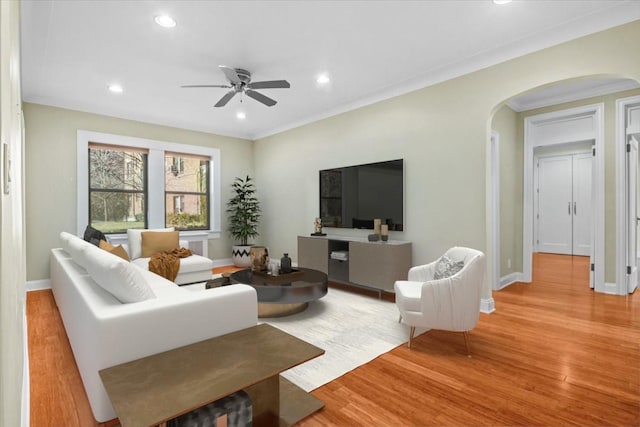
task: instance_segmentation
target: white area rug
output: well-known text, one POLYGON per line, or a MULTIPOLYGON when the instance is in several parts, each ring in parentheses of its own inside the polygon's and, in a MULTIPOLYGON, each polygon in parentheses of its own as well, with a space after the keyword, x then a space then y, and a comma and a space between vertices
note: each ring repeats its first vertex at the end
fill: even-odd
MULTIPOLYGON (((259 319, 260 323, 267 323, 325 350, 325 354, 287 371, 282 375, 306 391, 311 391, 380 356, 408 340, 408 327, 398 323, 398 311, 394 303, 345 291, 330 288, 327 295, 320 300, 312 302, 305 311, 291 316, 277 318, 259 319)), ((187 289, 194 290, 202 289, 204 285, 189 285, 187 289)))

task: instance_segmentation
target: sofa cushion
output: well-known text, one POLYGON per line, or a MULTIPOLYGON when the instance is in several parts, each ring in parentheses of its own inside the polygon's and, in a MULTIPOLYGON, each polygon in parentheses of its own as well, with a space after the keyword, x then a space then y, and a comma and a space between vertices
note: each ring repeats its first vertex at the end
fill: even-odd
POLYGON ((89 245, 83 249, 84 256, 86 263, 85 267, 96 283, 115 297, 122 303, 130 303, 142 301, 148 299, 155 298, 155 295, 147 283, 138 267, 124 260, 94 246, 89 245))
POLYGON ((128 229, 127 232, 129 252, 130 259, 133 260, 141 257, 141 236, 143 232, 150 231, 163 231, 167 232, 170 231, 174 231, 174 226, 169 228, 155 229, 128 229))
POLYGON ((179 248, 179 231, 164 232, 146 231, 141 234, 141 257, 146 258, 160 252, 169 251, 179 248))
POLYGON ((447 256, 448 255, 443 255, 438 261, 435 267, 433 278, 437 280, 438 279, 447 278, 452 276, 458 272, 463 268, 464 264, 464 260, 460 261, 454 261, 447 256))
POLYGON ((99 241, 99 248, 105 250, 110 253, 119 257, 128 262, 130 261, 128 254, 124 247, 120 245, 115 246, 111 244, 104 240, 99 241))

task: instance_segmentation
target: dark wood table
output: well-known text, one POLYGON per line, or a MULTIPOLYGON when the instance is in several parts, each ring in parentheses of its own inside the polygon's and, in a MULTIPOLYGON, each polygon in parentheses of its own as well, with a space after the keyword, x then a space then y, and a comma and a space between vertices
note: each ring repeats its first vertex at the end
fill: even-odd
POLYGON ((253 425, 286 426, 291 425, 323 407, 323 403, 295 385, 280 376, 281 372, 324 354, 323 350, 267 324, 263 324, 105 369, 99 372, 113 406, 123 427, 155 426, 243 389, 252 398, 253 425))
POLYGON ((289 315, 302 311, 307 307, 309 302, 322 298, 328 293, 328 279, 326 274, 320 271, 308 268, 296 267, 294 273, 289 275, 285 274, 273 276, 263 273, 257 273, 249 269, 241 270, 230 274, 230 283, 240 283, 250 285, 256 289, 258 302, 258 317, 277 317, 289 315))

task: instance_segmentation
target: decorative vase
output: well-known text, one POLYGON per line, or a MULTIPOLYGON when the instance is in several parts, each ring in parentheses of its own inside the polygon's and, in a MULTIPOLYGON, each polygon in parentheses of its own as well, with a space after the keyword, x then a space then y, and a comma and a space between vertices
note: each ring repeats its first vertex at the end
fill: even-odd
POLYGON ((385 242, 388 241, 388 225, 386 224, 382 224, 381 227, 381 240, 385 242))
POLYGON ((252 246, 249 251, 252 264, 253 271, 264 271, 268 269, 269 258, 268 249, 264 246, 252 246))
POLYGON ((281 258, 280 263, 280 270, 282 274, 284 274, 291 273, 292 269, 291 268, 291 258, 289 258, 287 253, 284 253, 284 256, 281 258))
POLYGON ((374 234, 380 235, 381 231, 381 219, 376 218, 376 219, 373 220, 374 224, 374 234))
POLYGON ((232 245, 232 258, 233 262, 236 267, 241 267, 245 268, 250 267, 252 263, 250 255, 250 249, 252 245, 232 245))

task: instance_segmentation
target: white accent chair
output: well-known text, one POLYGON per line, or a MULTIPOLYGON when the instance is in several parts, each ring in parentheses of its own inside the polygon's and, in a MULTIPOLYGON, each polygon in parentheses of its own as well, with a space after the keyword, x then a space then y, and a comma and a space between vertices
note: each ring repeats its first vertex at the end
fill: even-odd
POLYGON ((400 321, 411 327, 408 345, 409 349, 417 327, 451 331, 463 332, 467 352, 470 356, 470 349, 468 332, 475 327, 479 318, 482 288, 484 283, 486 263, 484 254, 478 250, 462 247, 453 247, 446 252, 442 258, 429 264, 413 267, 408 271, 408 281, 396 281, 394 285, 396 297, 396 304, 400 313, 400 321), (434 279, 434 275, 441 266, 445 256, 455 262, 463 262, 462 269, 448 277, 434 279))

